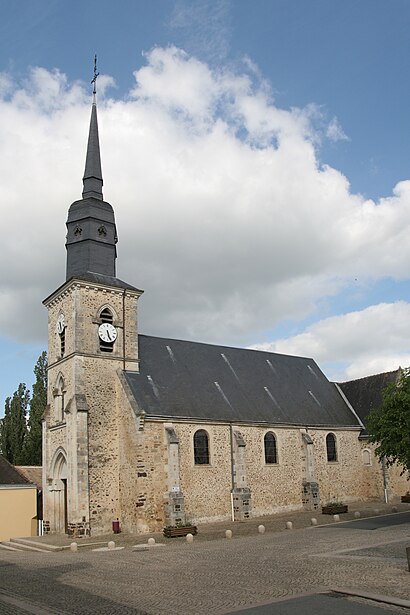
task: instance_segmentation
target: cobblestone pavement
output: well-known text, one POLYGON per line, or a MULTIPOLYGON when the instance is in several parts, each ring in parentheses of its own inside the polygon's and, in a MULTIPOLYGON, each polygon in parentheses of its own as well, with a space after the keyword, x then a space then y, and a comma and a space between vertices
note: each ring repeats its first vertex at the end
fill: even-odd
POLYGON ((210 539, 201 538, 188 545, 183 539, 170 540, 164 548, 153 548, 148 551, 133 551, 130 545, 119 551, 96 552, 84 549, 74 553, 68 551, 49 553, 0 551, 0 611, 2 615, 28 613, 46 615, 125 614, 143 614, 157 615, 175 613, 179 615, 207 614, 216 615, 269 602, 275 599, 330 589, 343 588, 410 600, 410 574, 408 570, 405 549, 410 543, 410 523, 371 530, 328 527, 308 527, 280 532, 268 531, 261 536, 251 524, 247 526, 253 533, 241 536, 239 530, 230 541, 209 532, 210 539))

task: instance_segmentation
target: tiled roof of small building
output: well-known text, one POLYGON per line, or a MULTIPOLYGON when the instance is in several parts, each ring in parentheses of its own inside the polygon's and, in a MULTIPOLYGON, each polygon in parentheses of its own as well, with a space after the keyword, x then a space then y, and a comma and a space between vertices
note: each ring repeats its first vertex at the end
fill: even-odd
POLYGON ((14 466, 7 461, 4 457, 0 455, 0 485, 9 485, 28 484, 32 481, 30 481, 19 473, 14 466))
POLYGON ((328 380, 312 359, 259 351, 139 335, 140 373, 126 372, 125 377, 139 408, 149 416, 217 421, 260 423, 307 426, 350 427, 360 427, 360 423, 341 396, 336 386, 328 380))
POLYGON ((42 490, 42 466, 15 466, 16 470, 25 478, 31 483, 35 484, 39 490, 42 490))

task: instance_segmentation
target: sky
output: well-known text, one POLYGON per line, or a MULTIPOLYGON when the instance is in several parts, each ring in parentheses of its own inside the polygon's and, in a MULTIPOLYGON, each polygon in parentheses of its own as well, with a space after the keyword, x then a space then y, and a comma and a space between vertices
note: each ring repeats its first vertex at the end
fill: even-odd
POLYGON ((0 294, 0 406, 22 381, 32 386, 34 361, 47 346, 47 315, 41 301, 65 281, 65 223, 69 205, 81 196, 91 99, 93 56, 98 54, 98 112, 105 199, 115 207, 118 238, 117 276, 146 291, 140 301, 139 327, 141 333, 313 357, 329 378, 339 382, 410 365, 410 241, 410 3, 405 0, 122 0, 115 3, 107 0, 0 0, 0 200, 2 219, 0 294))

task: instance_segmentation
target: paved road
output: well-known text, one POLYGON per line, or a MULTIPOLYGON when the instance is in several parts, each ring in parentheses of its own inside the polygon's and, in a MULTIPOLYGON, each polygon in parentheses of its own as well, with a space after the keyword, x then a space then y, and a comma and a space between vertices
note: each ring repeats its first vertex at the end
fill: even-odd
MULTIPOLYGON (((39 615, 108 615, 121 614, 140 615, 145 612, 151 615, 220 615, 255 607, 279 599, 294 598, 303 593, 317 593, 332 589, 343 588, 410 600, 410 574, 407 568, 405 546, 410 544, 410 522, 369 531, 358 528, 329 526, 249 535, 231 539, 197 540, 191 545, 179 540, 168 542, 166 547, 137 552, 128 546, 123 551, 101 552, 88 551, 47 553, 0 552, 0 615, 28 613, 39 615)), ((297 599, 287 603, 274 603, 272 611, 252 611, 261 615, 293 612, 277 610, 294 606, 301 613, 297 599)), ((332 597, 308 598, 304 608, 315 608, 315 600, 333 600, 333 615, 339 602, 332 597)), ((370 612, 356 610, 353 615, 374 615, 370 612)))
POLYGON ((350 528, 355 529, 372 530, 384 528, 396 525, 400 525, 406 523, 410 523, 410 512, 402 512, 394 514, 384 515, 367 519, 361 519, 354 521, 350 521, 346 523, 339 523, 333 526, 334 529, 350 528))
POLYGON ((384 604, 359 598, 349 597, 332 592, 328 594, 318 594, 296 598, 280 602, 276 602, 256 607, 235 612, 235 615, 314 615, 330 613, 333 615, 392 615, 392 612, 401 613, 408 613, 408 609, 397 608, 384 604))

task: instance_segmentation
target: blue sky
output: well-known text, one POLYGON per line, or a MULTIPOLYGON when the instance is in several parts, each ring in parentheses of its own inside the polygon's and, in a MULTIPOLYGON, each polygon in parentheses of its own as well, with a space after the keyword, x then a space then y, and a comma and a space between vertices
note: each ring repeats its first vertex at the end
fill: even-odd
POLYGON ((410 178, 410 4, 405 0, 335 0, 93 1, 0 0, 0 92, 5 120, 0 123, 3 205, 12 212, 6 221, 10 240, 3 248, 0 391, 2 400, 13 392, 21 380, 31 384, 34 361, 46 344, 46 313, 40 301, 64 280, 64 224, 69 203, 79 197, 85 150, 92 56, 98 54, 100 77, 99 112, 106 197, 115 207, 119 232, 119 274, 146 291, 140 319, 142 332, 235 345, 257 345, 271 350, 313 356, 331 378, 352 378, 410 363, 406 329, 410 319, 407 256, 410 201, 408 184, 398 184, 410 178), (215 152, 225 149, 233 158, 229 168, 215 167, 215 152), (264 224, 263 209, 272 214, 271 226, 264 224), (121 156, 135 160, 135 168, 121 163, 121 156), (203 108, 194 89, 203 86, 203 108), (121 147, 122 155, 114 156, 114 147, 121 147), (272 164, 273 176, 262 166, 272 164), (165 211, 163 225, 155 225, 165 211), (162 195, 153 185, 164 185, 162 195))

